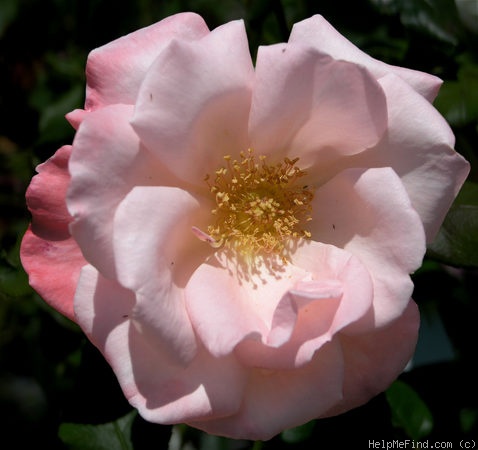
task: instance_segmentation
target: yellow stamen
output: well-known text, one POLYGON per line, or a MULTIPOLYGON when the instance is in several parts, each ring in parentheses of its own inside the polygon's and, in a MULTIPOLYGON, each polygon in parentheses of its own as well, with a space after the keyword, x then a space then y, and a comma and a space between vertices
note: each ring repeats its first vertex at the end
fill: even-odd
POLYGON ((266 156, 260 155, 258 163, 251 148, 245 152, 241 152, 239 161, 233 160, 228 154, 224 158, 226 165, 215 171, 214 183, 208 174, 205 179, 217 206, 211 211, 215 218, 214 224, 209 226, 206 233, 201 232, 201 238, 215 247, 223 246, 247 256, 265 253, 274 253, 284 258, 286 246, 291 239, 310 238, 312 234, 302 226, 311 219, 311 203, 314 193, 307 187, 298 182, 306 173, 297 167, 298 157, 292 160, 285 158, 281 163, 270 165, 266 163, 266 156))

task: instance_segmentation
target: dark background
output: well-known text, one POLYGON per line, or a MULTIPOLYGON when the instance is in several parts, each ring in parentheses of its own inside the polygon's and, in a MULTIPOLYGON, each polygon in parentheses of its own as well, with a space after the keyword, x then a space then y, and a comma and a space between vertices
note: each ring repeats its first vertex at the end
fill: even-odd
POLYGON ((478 302, 478 216, 477 175, 478 137, 478 1, 464 0, 472 8, 461 17, 454 0, 357 0, 353 1, 259 0, 190 1, 46 0, 0 0, 0 437, 0 449, 168 449, 205 449, 238 449, 341 448, 369 448, 369 440, 418 439, 429 442, 450 441, 456 449, 461 439, 478 438, 477 352, 478 302), (286 41, 292 24, 316 13, 323 14, 332 25, 370 55, 387 62, 432 73, 446 80, 435 105, 450 123, 457 137, 456 149, 472 163, 466 197, 447 220, 448 244, 431 247, 422 269, 414 275, 416 287, 414 297, 423 313, 420 340, 412 366, 400 378, 401 383, 360 408, 335 418, 317 421, 263 443, 227 440, 209 436, 184 426, 171 427, 148 424, 134 414, 124 398, 109 367, 76 326, 48 307, 30 287, 18 257, 19 242, 30 220, 23 196, 37 164, 51 156, 61 145, 70 143, 74 135, 63 114, 83 105, 85 84, 84 67, 89 50, 181 10, 201 13, 211 29, 231 19, 245 18, 253 56, 258 45, 286 41), (66 424, 110 424, 101 426, 61 425, 66 424))

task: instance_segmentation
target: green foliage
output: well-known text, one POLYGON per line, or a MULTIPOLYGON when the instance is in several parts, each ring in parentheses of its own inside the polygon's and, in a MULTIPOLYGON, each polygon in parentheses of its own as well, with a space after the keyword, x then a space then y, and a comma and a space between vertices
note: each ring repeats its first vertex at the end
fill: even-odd
POLYGON ((433 427, 433 418, 429 409, 417 393, 408 385, 404 381, 396 380, 389 388, 386 392, 386 397, 392 413, 392 421, 394 425, 404 430, 409 437, 415 440, 421 439, 429 435, 433 427))
POLYGON ((286 430, 282 432, 281 436, 284 441, 288 443, 293 444, 299 443, 307 440, 312 434, 315 425, 315 421, 311 421, 301 426, 286 430))
POLYGON ((448 213, 443 224, 438 234, 433 243, 429 245, 428 250, 429 256, 446 263, 460 267, 478 267, 478 183, 466 182, 448 213))
POLYGON ((73 450, 133 450, 133 446, 131 440, 131 428, 137 412, 133 411, 115 421, 100 425, 96 425, 65 423, 60 425, 59 432, 59 438, 66 444, 68 449, 73 450))
POLYGON ((444 116, 451 125, 461 127, 478 121, 478 64, 464 63, 457 72, 457 81, 445 81, 435 101, 435 106, 444 116))

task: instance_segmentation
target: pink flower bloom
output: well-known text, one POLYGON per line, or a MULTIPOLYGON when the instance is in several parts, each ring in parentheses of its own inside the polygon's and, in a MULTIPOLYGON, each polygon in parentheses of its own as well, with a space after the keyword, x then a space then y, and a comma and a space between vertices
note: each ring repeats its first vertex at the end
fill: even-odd
POLYGON ((318 15, 296 24, 287 43, 260 47, 253 67, 243 21, 232 21, 210 32, 199 15, 179 14, 92 51, 87 62, 86 108, 67 115, 77 132, 72 146, 64 147, 40 167, 26 194, 33 221, 22 242, 21 256, 33 287, 55 308, 77 323, 110 363, 129 401, 145 419, 163 424, 185 423, 211 433, 237 438, 268 439, 284 429, 357 407, 384 389, 399 375, 413 354, 419 322, 409 274, 421 266, 427 240, 432 241, 468 172, 468 163, 453 150, 454 134, 431 104, 441 82, 434 76, 378 62, 357 49, 318 15))

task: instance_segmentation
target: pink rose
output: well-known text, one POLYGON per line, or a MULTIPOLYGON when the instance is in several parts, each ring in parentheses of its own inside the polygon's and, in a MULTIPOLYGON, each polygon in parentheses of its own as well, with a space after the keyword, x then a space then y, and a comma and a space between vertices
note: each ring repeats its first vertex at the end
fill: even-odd
POLYGON ((411 359, 416 341, 419 318, 409 274, 420 267, 427 242, 433 239, 468 172, 468 163, 453 150, 454 135, 431 103, 441 84, 435 76, 378 62, 357 49, 318 15, 294 25, 289 42, 259 48, 255 68, 252 62, 243 21, 232 21, 210 32, 200 16, 181 13, 94 50, 87 61, 86 108, 67 115, 77 132, 72 146, 65 146, 39 168, 26 194, 33 221, 22 242, 21 256, 32 286, 56 309, 77 323, 110 363, 128 400, 146 420, 165 424, 186 423, 210 433, 236 438, 268 439, 284 429, 357 407, 388 387, 411 359))

